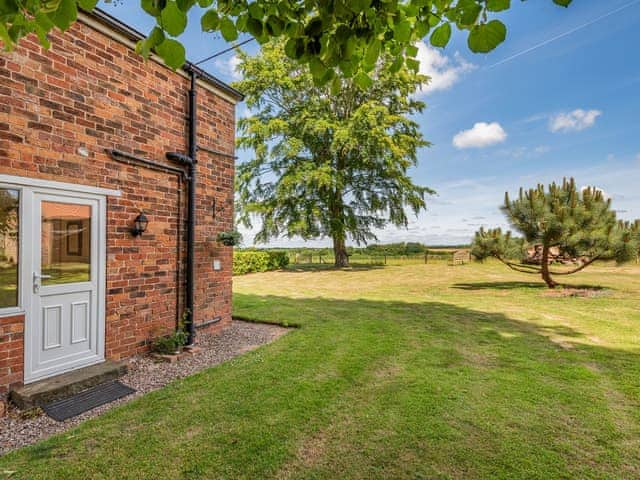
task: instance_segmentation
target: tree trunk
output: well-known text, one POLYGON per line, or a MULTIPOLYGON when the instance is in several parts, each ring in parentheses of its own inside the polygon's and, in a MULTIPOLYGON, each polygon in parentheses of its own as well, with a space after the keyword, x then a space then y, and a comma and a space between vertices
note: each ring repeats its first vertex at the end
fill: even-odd
POLYGON ((333 247, 335 259, 334 267, 338 268, 343 268, 349 266, 349 260, 346 247, 345 241, 346 240, 342 237, 333 236, 333 247))
POLYGON ((541 274, 543 279, 550 289, 556 288, 557 284, 552 278, 549 269, 549 255, 550 247, 544 244, 543 249, 541 263, 541 274))

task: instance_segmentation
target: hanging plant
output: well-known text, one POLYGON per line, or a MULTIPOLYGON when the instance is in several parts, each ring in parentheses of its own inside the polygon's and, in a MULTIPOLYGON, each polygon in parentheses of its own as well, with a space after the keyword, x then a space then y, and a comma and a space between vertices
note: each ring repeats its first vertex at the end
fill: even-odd
POLYGON ((232 231, 228 232, 219 232, 216 238, 217 242, 225 246, 236 246, 240 244, 242 238, 240 233, 236 231, 232 231))

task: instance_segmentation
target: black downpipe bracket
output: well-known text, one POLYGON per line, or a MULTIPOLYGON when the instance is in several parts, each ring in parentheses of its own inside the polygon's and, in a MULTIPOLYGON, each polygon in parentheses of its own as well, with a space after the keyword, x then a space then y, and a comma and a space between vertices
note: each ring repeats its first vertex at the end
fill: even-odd
POLYGON ((191 345, 195 342, 194 290, 195 270, 194 266, 195 258, 195 226, 196 222, 195 213, 196 191, 197 138, 197 94, 196 90, 197 82, 197 74, 192 70, 190 70, 190 77, 191 83, 189 93, 189 116, 188 120, 189 128, 189 143, 188 141, 189 155, 191 161, 189 165, 189 190, 187 224, 187 261, 186 284, 186 293, 185 306, 187 310, 186 328, 188 336, 187 344, 191 345))

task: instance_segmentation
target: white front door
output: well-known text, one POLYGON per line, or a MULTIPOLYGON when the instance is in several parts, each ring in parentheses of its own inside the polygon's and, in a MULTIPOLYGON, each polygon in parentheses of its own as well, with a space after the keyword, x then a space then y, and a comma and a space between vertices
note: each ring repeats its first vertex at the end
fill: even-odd
POLYGON ((27 264, 25 284, 27 291, 28 319, 25 331, 25 383, 104 361, 104 355, 104 203, 104 199, 35 191, 29 197, 30 208, 26 214, 31 241, 27 241, 27 248, 24 257, 27 264))

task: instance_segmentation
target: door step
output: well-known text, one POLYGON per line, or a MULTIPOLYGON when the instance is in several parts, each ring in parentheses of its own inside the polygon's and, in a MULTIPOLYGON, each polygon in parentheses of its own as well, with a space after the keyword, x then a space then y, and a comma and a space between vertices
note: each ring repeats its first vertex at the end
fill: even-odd
POLYGON ((99 384, 117 379, 128 371, 128 366, 126 362, 107 361, 102 363, 72 371, 67 373, 46 379, 14 389, 10 393, 11 400, 19 409, 24 410, 40 407, 51 402, 69 397, 99 384))

